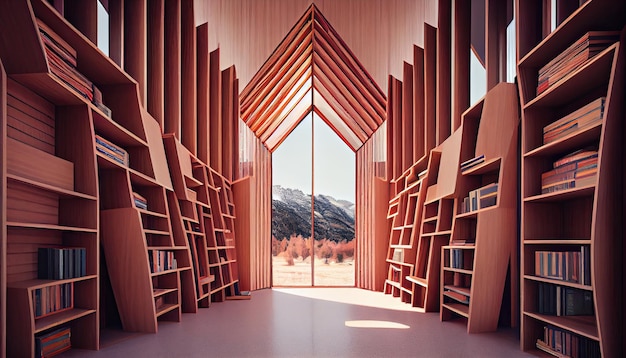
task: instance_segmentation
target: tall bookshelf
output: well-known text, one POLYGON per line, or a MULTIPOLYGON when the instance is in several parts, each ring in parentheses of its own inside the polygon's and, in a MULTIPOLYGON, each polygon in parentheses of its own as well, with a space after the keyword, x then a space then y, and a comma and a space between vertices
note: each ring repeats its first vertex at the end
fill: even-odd
POLYGON ((592 348, 594 355, 613 357, 623 355, 623 245, 623 141, 625 112, 623 103, 626 60, 622 47, 625 39, 624 1, 591 0, 570 6, 560 2, 557 8, 557 23, 554 31, 549 25, 550 11, 542 6, 542 1, 516 1, 518 20, 518 68, 522 115, 522 166, 521 189, 522 196, 521 247, 521 346, 523 350, 543 350, 555 355, 555 347, 543 338, 546 331, 592 348), (552 66, 551 61, 590 31, 602 31, 617 30, 619 39, 578 65, 570 67, 562 77, 544 89, 540 80, 542 66, 552 66), (559 166, 558 160, 580 149, 597 151, 595 168, 586 180, 568 180, 568 187, 548 191, 541 175, 559 166), (578 312, 574 315, 547 313, 542 293, 546 290, 576 293, 592 299, 592 312, 578 312), (603 97, 604 105, 593 124, 577 126, 575 130, 559 134, 544 141, 544 128, 603 97), (542 260, 549 254, 551 263, 563 256, 577 255, 575 277, 571 277, 572 268, 546 274, 542 260))
POLYGON ((461 141, 462 137, 462 131, 458 130, 430 152, 426 176, 422 184, 425 195, 420 228, 418 233, 414 275, 406 278, 412 282, 412 304, 429 312, 437 311, 439 307, 439 294, 440 272, 441 248, 445 245, 449 244, 452 232, 452 225, 454 198, 458 174, 461 141))
POLYGON ((466 163, 475 158, 482 158, 467 168, 463 167, 458 179, 454 202, 452 233, 450 243, 442 248, 441 270, 440 313, 441 321, 461 317, 467 318, 467 333, 495 331, 498 326, 502 304, 510 309, 510 316, 506 319, 514 326, 516 322, 517 280, 517 185, 518 131, 519 121, 516 85, 509 83, 500 83, 488 92, 486 96, 463 114, 461 125, 463 136, 460 152, 461 163, 466 163), (504 291, 508 279, 509 292, 504 291), (475 204, 470 203, 475 196, 475 204))
MULTIPOLYGON (((211 220, 207 222, 211 225, 214 233, 207 242, 207 247, 209 255, 209 265, 211 274, 215 276, 215 280, 212 284, 211 289, 212 300, 219 302, 224 300, 228 297, 238 296, 240 294, 238 285, 238 271, 236 251, 236 241, 234 221, 235 221, 235 211, 234 200, 230 181, 216 171, 209 167, 209 172, 207 173, 210 177, 211 183, 209 194, 212 211, 211 220)), ((208 231, 211 226, 207 226, 208 231)))
POLYGON ((207 242, 211 240, 213 233, 209 228, 208 220, 212 220, 212 212, 209 197, 210 179, 207 173, 208 167, 188 151, 177 138, 169 134, 164 136, 168 161, 172 174, 175 196, 170 197, 170 201, 176 208, 171 217, 173 225, 181 235, 185 237, 191 250, 195 285, 195 298, 197 307, 209 307, 211 302, 211 285, 215 280, 215 276, 210 273, 207 248, 207 242))
POLYGON ((412 303, 412 284, 407 277, 414 276, 414 262, 416 250, 416 232, 420 229, 421 217, 421 211, 425 194, 421 189, 424 177, 426 173, 422 161, 413 165, 394 181, 394 190, 397 194, 389 201, 387 218, 390 222, 390 238, 387 256, 388 274, 384 286, 384 292, 400 298, 402 302, 412 303))

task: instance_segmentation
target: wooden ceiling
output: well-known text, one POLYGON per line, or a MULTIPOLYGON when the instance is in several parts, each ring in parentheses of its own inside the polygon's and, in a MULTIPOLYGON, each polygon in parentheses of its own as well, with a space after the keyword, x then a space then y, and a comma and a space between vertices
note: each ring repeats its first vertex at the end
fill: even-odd
POLYGON ((313 111, 329 125, 352 150, 356 151, 372 135, 385 119, 386 96, 352 52, 315 5, 311 5, 293 27, 240 94, 241 112, 242 119, 271 151, 277 148, 306 115, 313 111))

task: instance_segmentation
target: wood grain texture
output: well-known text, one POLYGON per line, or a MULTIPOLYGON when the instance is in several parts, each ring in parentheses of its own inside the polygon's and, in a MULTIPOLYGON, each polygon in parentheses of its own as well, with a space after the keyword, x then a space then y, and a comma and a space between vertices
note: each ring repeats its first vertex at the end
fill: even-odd
POLYGON ((196 83, 197 97, 197 154, 198 158, 208 164, 210 156, 210 138, 209 127, 210 105, 210 101, 209 56, 209 27, 206 22, 196 28, 197 48, 196 53, 197 79, 196 83))
MULTIPOLYGON (((6 286, 7 280, 7 271, 6 267, 7 257, 7 232, 5 228, 7 219, 6 216, 6 189, 7 185, 6 170, 6 165, 2 165, 0 169, 0 258, 0 327, 2 332, 6 332, 7 322, 7 308, 6 310, 7 294, 6 286)), ((2 60, 0 60, 0 158, 4 164, 6 161, 6 150, 7 146, 6 142, 7 104, 7 79, 5 70, 2 60)), ((0 352, 6 352, 6 334, 0 334, 0 352)))
POLYGON ((193 0, 182 0, 181 5, 181 74, 181 137, 182 141, 192 154, 197 155, 197 81, 197 57, 196 53, 197 49, 197 37, 194 16, 193 0))
POLYGON ((177 138, 181 138, 181 0, 165 0, 165 83, 165 114, 163 130, 164 133, 173 133, 177 138))
POLYGON ((157 121, 160 127, 164 129, 165 105, 164 97, 165 93, 165 42, 165 26, 164 19, 165 13, 164 0, 156 0, 154 1, 148 1, 147 18, 147 27, 148 41, 147 48, 149 56, 147 56, 147 69, 148 73, 147 86, 147 107, 148 111, 157 121))
MULTIPOLYGON (((147 87, 148 83, 148 51, 147 37, 148 31, 147 8, 147 4, 145 0, 138 1, 124 1, 124 70, 137 81, 142 105, 147 106, 147 101, 148 91, 147 87)), ((79 3, 86 3, 82 1, 79 3)))

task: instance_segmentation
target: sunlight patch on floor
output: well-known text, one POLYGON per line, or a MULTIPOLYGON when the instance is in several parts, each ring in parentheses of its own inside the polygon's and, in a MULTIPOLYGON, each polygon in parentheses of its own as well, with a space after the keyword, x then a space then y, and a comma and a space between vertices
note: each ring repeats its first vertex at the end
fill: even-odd
POLYGON ((388 321, 370 320, 353 320, 349 321, 345 321, 345 326, 353 328, 374 328, 395 329, 410 329, 410 326, 403 324, 395 322, 388 321))
POLYGON ((315 299, 324 300, 347 304, 358 305, 376 308, 414 312, 424 312, 422 308, 413 307, 409 304, 401 302, 399 298, 379 292, 372 291, 355 288, 273 288, 274 291, 315 299))

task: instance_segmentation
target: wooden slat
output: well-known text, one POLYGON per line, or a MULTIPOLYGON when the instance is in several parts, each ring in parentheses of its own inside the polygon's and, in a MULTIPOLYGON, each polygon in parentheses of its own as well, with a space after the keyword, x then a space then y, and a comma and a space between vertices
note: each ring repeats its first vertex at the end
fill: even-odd
POLYGON ((163 128, 165 115, 164 102, 165 80, 164 76, 165 68, 165 49, 164 36, 165 26, 164 19, 165 13, 164 0, 151 0, 147 2, 148 7, 147 12, 147 29, 148 39, 147 48, 150 55, 147 58, 148 81, 147 82, 147 107, 148 111, 157 121, 162 129, 163 128))
POLYGON ((181 5, 180 0, 165 0, 165 27, 164 31, 165 41, 167 48, 165 52, 165 108, 164 106, 165 113, 163 131, 165 133, 173 133, 177 138, 181 139, 181 40, 180 36, 181 32, 181 23, 180 19, 181 11, 181 5))
POLYGON ((208 24, 205 23, 197 27, 197 50, 196 52, 197 58, 197 142, 198 146, 197 155, 199 159, 208 164, 210 145, 209 120, 209 110, 210 101, 209 88, 209 42, 208 24))
POLYGON ((181 7, 181 91, 180 95, 181 99, 181 139, 184 145, 189 149, 192 154, 197 155, 197 107, 196 103, 197 99, 197 86, 196 79, 197 75, 196 54, 196 28, 194 22, 194 11, 193 0, 181 0, 181 7))

